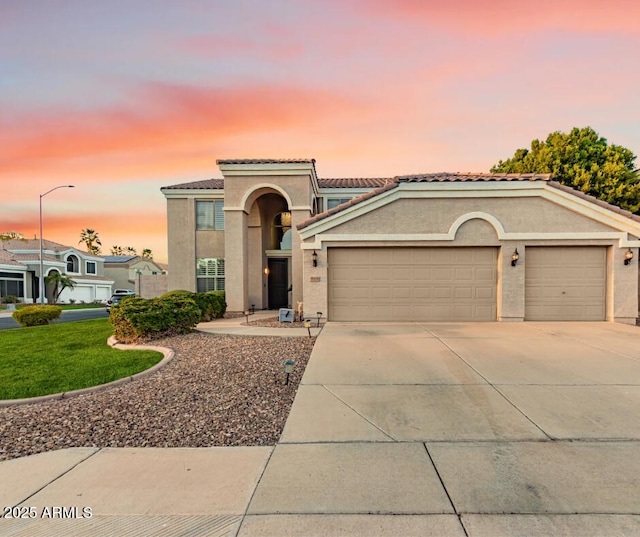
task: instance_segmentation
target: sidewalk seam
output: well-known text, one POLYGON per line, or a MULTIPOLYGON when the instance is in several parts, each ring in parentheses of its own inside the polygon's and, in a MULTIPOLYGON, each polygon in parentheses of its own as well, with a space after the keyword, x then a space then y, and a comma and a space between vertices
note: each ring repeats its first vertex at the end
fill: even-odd
POLYGON ((25 502, 65 475, 70 472, 93 456, 100 452, 104 448, 98 448, 92 453, 91 453, 81 460, 79 461, 69 468, 43 485, 38 489, 17 503, 14 507, 16 507, 25 502))
POLYGON ((432 457, 429 451, 426 443, 422 444, 431 464, 446 495, 462 529, 466 537, 470 537, 463 523, 461 515, 458 511, 452 498, 443 480, 441 475, 436 466, 435 462, 432 457))

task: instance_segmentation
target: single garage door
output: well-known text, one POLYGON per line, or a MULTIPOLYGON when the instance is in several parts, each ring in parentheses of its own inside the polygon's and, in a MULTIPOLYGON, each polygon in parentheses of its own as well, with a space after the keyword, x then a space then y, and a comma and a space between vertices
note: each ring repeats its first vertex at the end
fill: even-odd
POLYGON ((606 319, 606 247, 527 247, 525 259, 525 320, 540 321, 602 321, 606 319))
POLYGON ((495 321, 496 317, 497 248, 330 248, 328 252, 328 264, 329 319, 337 321, 495 321))

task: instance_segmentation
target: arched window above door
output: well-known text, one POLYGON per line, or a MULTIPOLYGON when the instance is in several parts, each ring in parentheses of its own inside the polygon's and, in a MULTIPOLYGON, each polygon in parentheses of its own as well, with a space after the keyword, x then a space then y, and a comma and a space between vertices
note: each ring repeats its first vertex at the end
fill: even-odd
POLYGON ((291 250, 291 214, 289 211, 285 211, 278 214, 273 218, 271 228, 271 250, 291 250))

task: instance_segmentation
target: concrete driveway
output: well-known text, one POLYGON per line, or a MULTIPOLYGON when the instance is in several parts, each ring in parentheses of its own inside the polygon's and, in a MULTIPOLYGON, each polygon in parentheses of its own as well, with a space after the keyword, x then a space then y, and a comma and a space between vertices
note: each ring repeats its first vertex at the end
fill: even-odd
POLYGON ((252 499, 240 535, 305 535, 309 534, 364 535, 640 535, 640 328, 608 323, 412 324, 327 324, 317 342, 285 428, 252 499))

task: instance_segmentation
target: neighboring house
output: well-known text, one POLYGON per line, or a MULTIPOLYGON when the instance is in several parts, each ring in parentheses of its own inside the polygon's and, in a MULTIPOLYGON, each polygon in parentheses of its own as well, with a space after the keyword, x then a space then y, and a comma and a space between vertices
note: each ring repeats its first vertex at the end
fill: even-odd
POLYGON ((194 290, 225 289, 229 311, 303 305, 306 315, 316 316, 317 311, 335 321, 443 321, 604 320, 635 324, 638 313, 638 252, 640 232, 640 217, 558 183, 545 174, 427 174, 371 179, 323 179, 316 176, 315 160, 217 160, 223 178, 163 187, 168 212, 169 288, 194 290))
POLYGON ((131 256, 122 255, 118 256, 104 256, 104 271, 106 276, 114 280, 114 289, 130 289, 135 290, 137 294, 145 298, 149 298, 163 294, 167 289, 167 283, 166 272, 162 266, 151 259, 139 256, 131 256))
MULTIPOLYGON (((75 288, 63 290, 59 298, 62 303, 71 301, 88 303, 108 300, 114 281, 104 275, 104 261, 102 257, 51 241, 43 240, 43 260, 44 277, 55 271, 68 276, 76 283, 75 288)), ((0 296, 16 296, 27 302, 39 302, 40 252, 40 242, 37 238, 30 240, 16 240, 0 241, 0 296)), ((47 287, 45 302, 53 301, 52 288, 47 287)))

